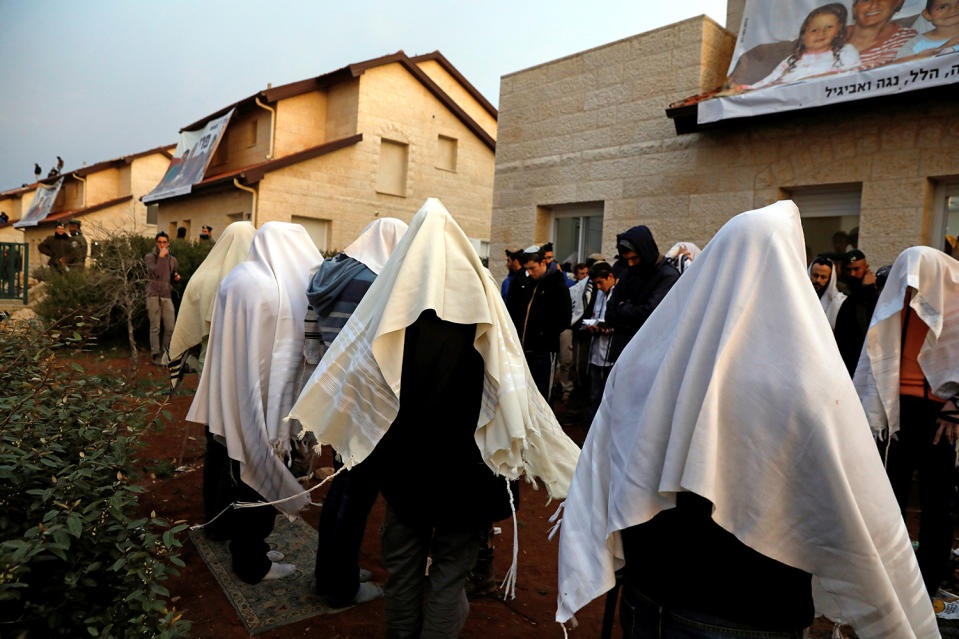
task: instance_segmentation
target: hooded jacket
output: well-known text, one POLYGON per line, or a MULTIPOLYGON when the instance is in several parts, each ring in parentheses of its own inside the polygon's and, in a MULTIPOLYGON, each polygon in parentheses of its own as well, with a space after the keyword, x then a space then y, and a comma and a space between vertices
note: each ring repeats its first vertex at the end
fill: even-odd
POLYGON ((614 363, 625 347, 669 291, 680 275, 677 269, 663 259, 648 227, 643 225, 634 227, 617 236, 617 247, 625 240, 634 247, 640 258, 639 264, 627 268, 622 274, 608 303, 605 316, 605 323, 614 330, 611 339, 609 359, 614 363))

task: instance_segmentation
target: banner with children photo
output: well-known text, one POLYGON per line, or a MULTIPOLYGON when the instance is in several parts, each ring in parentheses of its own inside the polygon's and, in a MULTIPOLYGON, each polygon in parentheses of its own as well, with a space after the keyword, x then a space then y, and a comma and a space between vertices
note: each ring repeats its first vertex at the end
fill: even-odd
POLYGON ((701 103, 698 112, 699 123, 806 108, 959 82, 959 0, 790 0, 747 0, 738 38, 723 90, 714 98, 701 103))

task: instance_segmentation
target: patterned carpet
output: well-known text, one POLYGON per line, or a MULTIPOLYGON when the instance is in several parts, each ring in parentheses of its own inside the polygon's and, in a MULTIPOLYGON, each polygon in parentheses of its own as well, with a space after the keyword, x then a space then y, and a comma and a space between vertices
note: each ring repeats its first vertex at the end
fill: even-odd
POLYGON ((277 517, 274 532, 266 539, 272 548, 281 552, 287 557, 284 561, 295 563, 297 570, 291 577, 249 585, 239 580, 232 571, 228 542, 216 542, 208 540, 202 531, 190 531, 191 539, 208 567, 214 575, 249 633, 255 635, 288 624, 319 615, 342 610, 331 608, 313 592, 313 574, 317 545, 317 532, 300 518, 291 523, 284 517, 277 517))

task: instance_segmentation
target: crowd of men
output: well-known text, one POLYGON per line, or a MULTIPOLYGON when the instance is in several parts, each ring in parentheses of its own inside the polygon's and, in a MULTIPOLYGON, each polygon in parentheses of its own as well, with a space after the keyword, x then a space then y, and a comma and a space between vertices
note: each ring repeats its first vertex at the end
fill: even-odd
MULTIPOLYGON (((385 597, 387 637, 456 637, 467 620, 467 588, 483 593, 492 582, 491 525, 516 513, 520 477, 534 478, 561 500, 558 621, 564 622, 591 599, 622 588, 621 618, 627 637, 800 637, 816 611, 853 625, 861 637, 938 637, 932 610, 951 550, 951 504, 959 414, 959 262, 928 247, 907 248, 891 267, 873 273, 861 250, 805 261, 798 209, 787 201, 732 218, 704 250, 682 241, 663 255, 646 225, 617 234, 615 261, 595 254, 563 271, 548 244, 506 252, 508 275, 497 288, 452 216, 432 198, 411 222, 377 219, 336 258, 323 260, 302 226, 272 222, 256 230, 247 221, 231 224, 188 284, 170 348, 172 378, 186 354, 206 348, 199 387, 187 418, 208 427, 203 493, 209 537, 229 542, 236 576, 251 584, 288 577, 297 567, 265 542, 278 512, 293 518, 311 501, 288 464, 316 444, 333 446, 337 469, 322 507, 315 567, 316 591, 335 608, 385 597), (382 590, 357 563, 368 515, 379 494, 387 501, 381 558, 390 576, 382 590), (578 387, 588 392, 591 427, 582 451, 562 432, 548 402, 556 388, 560 399, 578 387), (902 518, 915 468, 920 471, 922 512, 917 564, 902 518)), ((177 271, 160 233, 150 262, 168 285, 177 271)), ((506 588, 515 586, 516 546, 506 588)))

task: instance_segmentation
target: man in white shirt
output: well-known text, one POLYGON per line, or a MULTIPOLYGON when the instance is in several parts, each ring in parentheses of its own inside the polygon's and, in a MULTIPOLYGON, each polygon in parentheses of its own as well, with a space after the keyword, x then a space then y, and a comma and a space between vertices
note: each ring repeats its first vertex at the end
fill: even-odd
POLYGON ((611 266, 605 262, 597 262, 592 267, 589 274, 597 289, 591 321, 584 321, 584 326, 593 336, 590 344, 588 365, 590 389, 590 424, 600 404, 607 378, 614 362, 609 359, 610 333, 612 329, 606 327, 604 321, 607 302, 617 281, 611 266))

